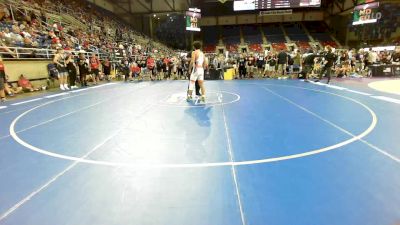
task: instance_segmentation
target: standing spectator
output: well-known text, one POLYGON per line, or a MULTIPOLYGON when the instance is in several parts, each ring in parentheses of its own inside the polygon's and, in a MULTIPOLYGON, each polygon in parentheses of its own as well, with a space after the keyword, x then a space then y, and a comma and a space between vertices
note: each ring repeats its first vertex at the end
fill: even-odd
POLYGON ((256 60, 254 56, 253 57, 253 53, 250 53, 250 55, 247 59, 247 70, 249 77, 249 78, 253 78, 254 77, 254 73, 256 66, 255 68, 256 64, 256 60))
POLYGON ((120 69, 124 76, 125 83, 126 82, 127 82, 129 78, 130 74, 130 63, 127 57, 124 57, 121 62, 121 64, 120 69))
POLYGON ((160 57, 159 60, 158 58, 156 62, 157 74, 157 80, 162 80, 163 78, 163 61, 160 57))
POLYGON ((80 78, 80 82, 82 87, 85 86, 85 87, 88 86, 87 83, 87 76, 89 71, 88 66, 87 60, 83 52, 80 52, 79 57, 77 61, 78 65, 80 78))
POLYGON ((56 54, 54 57, 53 61, 56 65, 57 67, 60 85, 60 89, 63 90, 69 90, 67 83, 68 75, 68 71, 66 65, 66 59, 65 54, 63 49, 58 49, 56 54))
POLYGON ((263 55, 261 53, 257 58, 258 77, 263 77, 264 73, 263 75, 265 64, 265 59, 263 55))
POLYGON ((110 59, 108 58, 107 58, 103 61, 102 65, 104 74, 105 74, 107 81, 110 81, 111 67, 110 59))
POLYGON ((147 69, 149 71, 151 71, 151 80, 155 80, 156 79, 155 77, 156 73, 155 66, 155 61, 154 59, 150 54, 146 61, 147 69))
POLYGON ((238 61, 239 71, 239 78, 242 79, 246 77, 246 69, 247 61, 242 54, 241 56, 240 54, 240 57, 238 61))
POLYGON ((217 58, 216 65, 216 70, 218 71, 219 75, 219 79, 224 80, 224 69, 225 65, 223 64, 225 63, 224 56, 220 55, 222 56, 216 57, 217 58))
POLYGON ((278 55, 278 73, 279 73, 278 77, 280 80, 281 76, 286 76, 286 68, 288 61, 288 54, 284 51, 283 47, 278 55))
POLYGON ((168 57, 165 57, 163 60, 163 70, 164 76, 167 80, 170 79, 170 75, 171 75, 169 68, 170 61, 168 57))
POLYGON ((270 78, 275 78, 276 74, 277 57, 275 52, 270 52, 268 57, 267 60, 267 77, 270 78))
POLYGON ((293 67, 292 72, 296 74, 300 72, 301 62, 301 57, 300 50, 297 50, 293 57, 292 56, 293 62, 293 67))
POLYGON ((94 84, 96 84, 101 80, 99 79, 100 71, 99 73, 100 62, 95 53, 92 53, 92 55, 90 59, 90 66, 91 74, 95 75, 94 76, 93 81, 94 79, 94 84))
POLYGON ((3 61, 3 60, 0 56, 0 96, 1 102, 4 102, 6 100, 5 95, 5 82, 6 84, 5 79, 6 78, 5 71, 5 67, 3 61))
POLYGON ((182 78, 184 74, 183 70, 184 68, 183 69, 184 65, 184 61, 183 58, 180 58, 178 61, 177 69, 178 73, 177 71, 178 75, 178 79, 182 79, 182 78))
POLYGON ((75 56, 71 53, 69 53, 67 60, 67 68, 69 76, 69 80, 70 86, 71 89, 75 89, 79 87, 76 86, 77 72, 75 61, 75 56))

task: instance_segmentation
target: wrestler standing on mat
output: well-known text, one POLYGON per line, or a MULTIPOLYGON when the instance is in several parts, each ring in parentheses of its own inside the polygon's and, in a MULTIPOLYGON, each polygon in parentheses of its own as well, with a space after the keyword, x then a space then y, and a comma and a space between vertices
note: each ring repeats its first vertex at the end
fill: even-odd
POLYGON ((204 76, 204 68, 207 66, 204 54, 200 49, 201 49, 201 43, 197 41, 193 43, 194 50, 195 49, 192 53, 192 55, 190 65, 192 73, 190 74, 189 88, 187 92, 187 99, 188 101, 192 100, 192 93, 195 86, 195 82, 198 81, 201 91, 201 96, 200 101, 205 101, 205 97, 204 76))

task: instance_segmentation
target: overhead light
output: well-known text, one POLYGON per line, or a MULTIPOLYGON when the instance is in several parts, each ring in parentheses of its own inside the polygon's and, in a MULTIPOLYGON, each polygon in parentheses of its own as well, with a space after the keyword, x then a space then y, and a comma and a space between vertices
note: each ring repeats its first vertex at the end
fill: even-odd
POLYGON ((169 16, 169 14, 166 15, 169 16))
POLYGON ((153 17, 156 17, 156 14, 154 14, 153 17))

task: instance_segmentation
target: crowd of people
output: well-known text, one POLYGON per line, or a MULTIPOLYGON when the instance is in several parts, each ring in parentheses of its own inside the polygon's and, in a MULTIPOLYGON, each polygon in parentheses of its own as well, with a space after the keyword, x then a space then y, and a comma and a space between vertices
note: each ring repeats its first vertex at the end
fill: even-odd
MULTIPOLYGON (((173 50, 158 42, 153 41, 145 35, 134 30, 128 25, 102 11, 93 4, 80 0, 71 1, 61 0, 54 1, 42 0, 20 0, 18 1, 11 1, 7 4, 0 4, 0 45, 4 56, 6 52, 8 57, 17 57, 17 55, 9 47, 22 47, 26 48, 51 49, 55 50, 61 48, 71 51, 78 51, 83 50, 87 52, 95 52, 113 57, 120 56, 143 55, 147 53, 154 52, 166 54, 173 52, 173 50), (73 16, 78 24, 69 24, 56 18, 62 18, 63 15, 73 16), (13 10, 11 14, 10 6, 13 10)), ((47 57, 47 54, 42 54, 39 50, 31 49, 21 51, 18 58, 47 57)))
POLYGON ((252 53, 232 54, 226 58, 222 55, 214 57, 212 61, 215 68, 219 68, 223 65, 222 67, 235 69, 235 78, 238 79, 259 77, 257 78, 275 78, 279 79, 294 78, 300 78, 307 79, 314 76, 319 81, 325 74, 329 79, 332 73, 339 77, 355 76, 356 77, 364 77, 369 76, 369 66, 379 64, 400 64, 400 47, 393 51, 382 50, 378 52, 371 49, 369 50, 363 49, 357 50, 353 49, 347 50, 336 50, 327 45, 323 50, 312 50, 314 49, 288 51, 283 49, 268 51, 264 54, 256 53, 252 53))

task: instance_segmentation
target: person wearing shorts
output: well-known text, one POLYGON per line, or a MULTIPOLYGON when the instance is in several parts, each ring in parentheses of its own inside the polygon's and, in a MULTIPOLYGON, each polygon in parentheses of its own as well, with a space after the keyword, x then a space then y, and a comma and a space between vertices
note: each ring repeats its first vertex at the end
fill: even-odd
POLYGON ((97 58, 95 53, 92 53, 92 55, 89 61, 90 63, 91 73, 94 74, 94 84, 96 84, 100 81, 99 77, 100 73, 99 66, 100 68, 100 62, 98 58, 97 58))
POLYGON ((64 91, 67 90, 69 90, 69 88, 67 84, 68 78, 68 73, 66 61, 66 56, 63 49, 58 49, 56 54, 54 57, 53 61, 57 68, 58 72, 58 76, 60 84, 60 89, 64 91))
POLYGON ((276 74, 276 61, 277 63, 276 55, 274 53, 270 53, 270 54, 267 59, 266 65, 267 75, 268 78, 274 78, 276 74))
POLYGON ((195 49, 192 53, 191 62, 192 72, 190 76, 189 87, 188 91, 187 92, 187 99, 189 102, 192 98, 192 96, 193 90, 195 86, 195 82, 198 81, 201 90, 201 94, 200 101, 205 101, 205 93, 206 95, 204 84, 204 69, 207 65, 204 54, 201 50, 201 43, 197 41, 196 40, 193 44, 194 49, 195 49))

